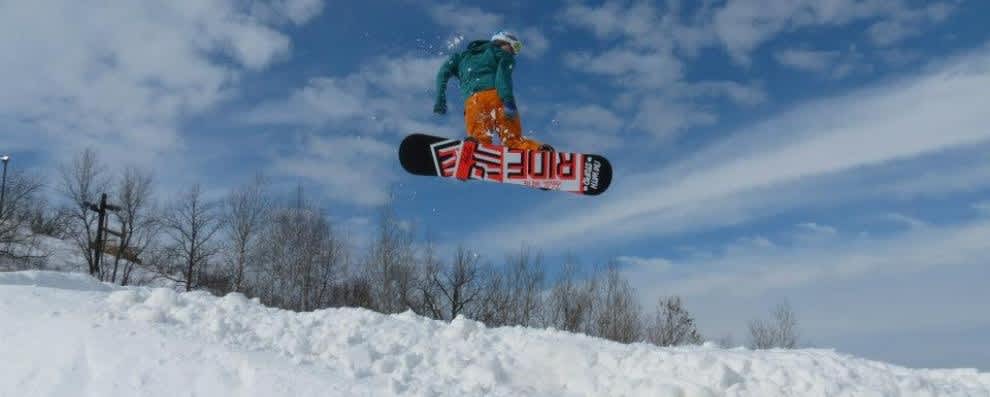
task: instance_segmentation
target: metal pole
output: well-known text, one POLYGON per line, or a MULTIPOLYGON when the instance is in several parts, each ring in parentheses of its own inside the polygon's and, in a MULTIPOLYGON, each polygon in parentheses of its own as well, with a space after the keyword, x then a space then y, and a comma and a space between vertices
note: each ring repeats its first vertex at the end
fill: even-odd
POLYGON ((2 183, 0 181, 0 219, 3 219, 4 210, 5 208, 4 206, 6 178, 7 172, 7 165, 9 161, 9 156, 5 155, 0 158, 3 163, 2 183))

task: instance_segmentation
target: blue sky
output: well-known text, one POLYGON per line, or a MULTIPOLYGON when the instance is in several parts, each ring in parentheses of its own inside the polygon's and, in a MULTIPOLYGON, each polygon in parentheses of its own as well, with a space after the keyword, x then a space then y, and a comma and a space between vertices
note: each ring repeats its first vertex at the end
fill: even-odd
POLYGON ((320 0, 165 2, 102 1, 97 5, 60 0, 0 4, 0 70, 0 150, 13 155, 14 165, 47 173, 82 147, 95 147, 106 162, 154 168, 164 195, 201 182, 215 198, 259 172, 272 176, 284 192, 301 182, 327 209, 339 226, 360 237, 368 232, 378 204, 393 193, 399 214, 448 249, 462 243, 494 261, 524 244, 540 249, 552 265, 573 254, 587 267, 616 258, 650 307, 659 295, 681 294, 707 335, 745 341, 745 324, 786 299, 796 310, 808 343, 914 367, 990 367, 990 293, 982 286, 990 277, 990 115, 990 32, 984 26, 990 3, 970 0, 675 1, 453 2, 324 2, 320 0), (597 152, 611 158, 617 176, 606 195, 590 198, 504 186, 460 183, 406 175, 398 165, 395 150, 403 135, 420 131, 456 137, 463 135, 460 96, 452 82, 448 117, 432 115, 434 75, 444 56, 503 27, 519 32, 525 44, 515 74, 517 96, 526 133, 564 150, 597 152))

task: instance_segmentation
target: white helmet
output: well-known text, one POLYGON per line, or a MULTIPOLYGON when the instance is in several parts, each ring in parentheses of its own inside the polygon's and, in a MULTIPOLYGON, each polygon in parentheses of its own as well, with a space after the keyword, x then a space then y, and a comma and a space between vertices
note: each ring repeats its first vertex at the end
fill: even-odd
POLYGON ((502 30, 496 33, 492 36, 491 41, 502 41, 510 44, 513 50, 514 54, 519 54, 522 48, 522 42, 519 40, 517 35, 509 31, 502 30))

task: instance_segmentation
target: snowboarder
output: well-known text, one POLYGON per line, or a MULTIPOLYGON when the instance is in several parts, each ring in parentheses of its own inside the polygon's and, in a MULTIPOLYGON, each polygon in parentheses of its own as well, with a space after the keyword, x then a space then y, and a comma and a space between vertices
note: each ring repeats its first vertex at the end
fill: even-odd
POLYGON ((437 77, 437 88, 434 112, 443 115, 447 110, 446 92, 448 79, 457 76, 460 88, 465 98, 465 123, 468 139, 472 139, 488 144, 492 143, 492 132, 498 134, 501 144, 513 149, 554 151, 551 146, 523 136, 521 123, 513 93, 512 74, 515 63, 515 59, 522 47, 522 43, 514 33, 499 30, 490 40, 477 40, 470 43, 465 51, 450 55, 440 68, 437 77))

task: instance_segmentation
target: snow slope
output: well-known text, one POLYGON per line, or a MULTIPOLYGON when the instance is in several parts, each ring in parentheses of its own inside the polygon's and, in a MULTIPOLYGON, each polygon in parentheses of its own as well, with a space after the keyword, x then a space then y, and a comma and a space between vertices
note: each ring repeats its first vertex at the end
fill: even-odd
POLYGON ((334 309, 301 314, 268 308, 235 293, 219 299, 201 292, 179 294, 167 289, 121 288, 102 284, 84 275, 50 272, 0 273, 0 396, 526 396, 990 396, 990 374, 969 370, 914 370, 856 358, 827 350, 759 351, 719 348, 713 345, 679 348, 660 348, 642 344, 624 345, 558 331, 517 328, 490 329, 477 322, 461 319, 448 323, 429 320, 411 314, 383 315, 359 309, 334 309))

